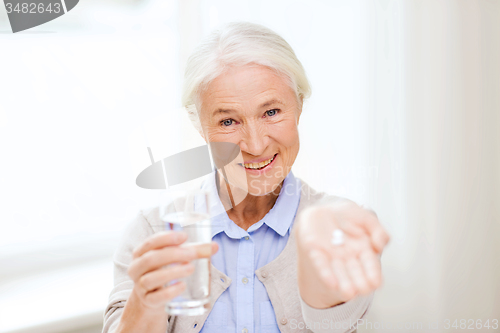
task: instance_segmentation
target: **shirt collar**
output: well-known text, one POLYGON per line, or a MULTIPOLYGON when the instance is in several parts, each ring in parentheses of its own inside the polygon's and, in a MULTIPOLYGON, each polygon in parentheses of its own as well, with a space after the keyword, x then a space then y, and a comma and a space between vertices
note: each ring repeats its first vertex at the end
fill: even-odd
POLYGON ((294 177, 294 176, 291 170, 285 179, 279 195, 274 206, 263 219, 266 224, 281 236, 284 236, 287 232, 295 218, 300 199, 300 180, 294 177))
POLYGON ((273 208, 265 215, 263 219, 250 227, 248 232, 237 226, 234 222, 230 220, 219 198, 215 178, 217 176, 215 170, 205 180, 202 185, 202 189, 207 190, 210 194, 210 216, 212 220, 212 238, 217 234, 224 231, 229 237, 238 239, 246 236, 248 233, 258 229, 264 223, 281 236, 285 235, 292 224, 295 218, 300 199, 300 179, 296 178, 291 170, 284 181, 283 185, 273 208))

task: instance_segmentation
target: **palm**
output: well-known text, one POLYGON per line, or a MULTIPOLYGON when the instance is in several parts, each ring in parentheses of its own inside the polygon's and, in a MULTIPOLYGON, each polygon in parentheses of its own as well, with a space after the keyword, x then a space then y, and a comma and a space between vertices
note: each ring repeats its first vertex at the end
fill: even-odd
POLYGON ((356 205, 349 204, 335 207, 315 207, 304 212, 300 217, 299 225, 295 232, 297 239, 299 269, 298 273, 299 287, 305 301, 323 307, 334 305, 348 300, 359 294, 365 295, 371 293, 381 285, 382 279, 378 248, 382 249, 388 241, 388 237, 383 230, 374 215, 356 205), (342 245, 333 245, 331 241, 334 229, 341 229, 344 233, 344 241, 342 245))

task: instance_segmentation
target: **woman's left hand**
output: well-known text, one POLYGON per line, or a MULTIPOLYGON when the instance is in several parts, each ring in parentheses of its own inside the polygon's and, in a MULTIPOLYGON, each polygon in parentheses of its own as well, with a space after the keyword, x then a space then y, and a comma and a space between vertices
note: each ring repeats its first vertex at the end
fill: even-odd
POLYGON ((358 295, 368 295, 382 285, 382 276, 380 262, 380 255, 389 240, 389 236, 382 227, 375 213, 359 206, 354 202, 346 200, 335 204, 311 207, 304 210, 298 218, 297 224, 294 230, 297 245, 298 265, 298 283, 301 297, 310 306, 316 308, 328 308, 347 301, 358 295), (332 245, 332 234, 334 229, 341 229, 344 233, 344 241, 342 245, 332 245))

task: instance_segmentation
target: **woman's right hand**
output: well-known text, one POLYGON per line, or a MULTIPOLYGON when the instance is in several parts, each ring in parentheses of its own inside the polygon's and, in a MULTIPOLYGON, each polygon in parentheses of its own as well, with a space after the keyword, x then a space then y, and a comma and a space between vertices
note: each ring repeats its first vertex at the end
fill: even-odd
POLYGON ((128 270, 128 274, 134 282, 133 292, 143 308, 161 310, 163 311, 165 304, 182 293, 186 287, 185 282, 179 281, 174 284, 164 287, 171 281, 188 276, 194 272, 194 266, 189 261, 201 258, 208 258, 218 251, 218 245, 214 242, 196 247, 192 246, 179 246, 188 239, 186 232, 172 231, 163 231, 155 234, 148 238, 133 251, 133 259, 128 270), (177 265, 164 266, 177 263, 177 265))

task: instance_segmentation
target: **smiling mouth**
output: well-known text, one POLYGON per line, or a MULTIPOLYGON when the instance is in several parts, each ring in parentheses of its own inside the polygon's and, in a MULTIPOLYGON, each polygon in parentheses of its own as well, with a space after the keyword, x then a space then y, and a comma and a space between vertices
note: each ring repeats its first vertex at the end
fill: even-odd
POLYGON ((271 163, 273 162, 277 155, 276 153, 271 159, 257 163, 247 163, 239 164, 243 166, 247 169, 254 170, 260 170, 266 167, 271 163))

